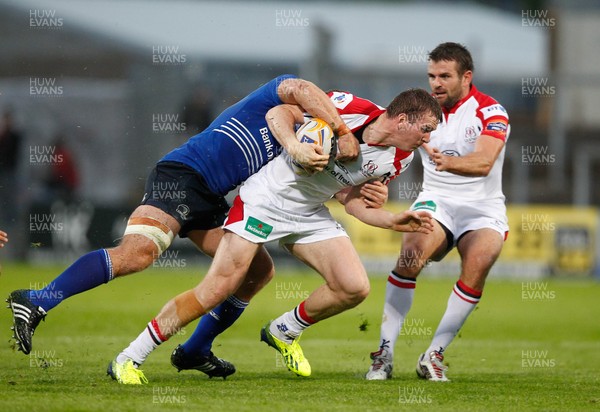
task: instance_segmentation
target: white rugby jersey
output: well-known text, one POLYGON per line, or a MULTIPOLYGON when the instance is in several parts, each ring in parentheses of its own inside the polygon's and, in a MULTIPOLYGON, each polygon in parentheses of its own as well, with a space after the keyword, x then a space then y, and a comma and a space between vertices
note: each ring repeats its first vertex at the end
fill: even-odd
MULTIPOLYGON (((285 212, 290 215, 309 216, 321 208, 323 203, 344 188, 357 185, 373 180, 380 180, 386 184, 406 169, 413 158, 413 153, 400 150, 394 147, 375 146, 361 143, 359 157, 351 162, 337 162, 332 158, 322 172, 307 176, 297 174, 290 156, 285 152, 262 168, 259 172, 249 178, 240 188, 240 196, 243 202, 255 205, 263 205, 267 208, 285 212)), ((384 109, 365 99, 359 98, 344 92, 332 92, 330 96, 343 119, 359 139, 365 126, 386 111, 384 109)))
MULTIPOLYGON (((463 156, 473 152, 477 138, 481 135, 488 135, 506 142, 510 132, 507 112, 496 100, 478 91, 473 84, 468 95, 457 103, 450 111, 444 110, 443 120, 431 134, 429 147, 439 149, 441 153, 451 156, 463 156)), ((435 165, 423 147, 419 147, 424 171, 423 192, 430 191, 443 195, 474 200, 505 198, 502 189, 502 167, 505 154, 505 148, 503 148, 487 177, 466 177, 444 171, 440 172, 435 170, 435 165)))

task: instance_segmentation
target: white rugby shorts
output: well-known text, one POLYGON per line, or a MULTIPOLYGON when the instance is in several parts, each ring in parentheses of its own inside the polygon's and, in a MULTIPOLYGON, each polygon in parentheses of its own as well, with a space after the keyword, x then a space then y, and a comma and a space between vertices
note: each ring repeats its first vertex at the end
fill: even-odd
POLYGON ((264 243, 278 240, 281 245, 290 244, 307 244, 339 237, 349 237, 343 228, 331 215, 328 209, 324 206, 320 207, 315 213, 308 216, 295 215, 276 208, 267 201, 253 204, 244 203, 238 195, 235 199, 223 227, 228 230, 253 243, 264 243))
POLYGON ((505 202, 501 199, 479 200, 470 200, 458 197, 453 197, 443 196, 430 192, 425 191, 420 193, 417 198, 411 206, 411 210, 427 211, 439 222, 443 225, 452 233, 454 240, 454 247, 459 238, 464 234, 469 231, 486 228, 490 228, 500 233, 505 240, 509 230, 505 202))

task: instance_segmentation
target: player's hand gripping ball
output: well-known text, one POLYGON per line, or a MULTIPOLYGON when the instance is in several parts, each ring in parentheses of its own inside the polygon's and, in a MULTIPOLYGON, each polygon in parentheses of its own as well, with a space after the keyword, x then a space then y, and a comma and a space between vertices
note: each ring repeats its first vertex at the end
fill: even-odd
MULTIPOLYGON (((335 154, 335 135, 331 127, 324 121, 318 118, 313 118, 304 123, 296 132, 296 136, 299 142, 304 143, 315 144, 321 146, 324 154, 327 155, 335 154)), ((296 168, 296 172, 304 175, 305 171, 301 165, 294 161, 293 163, 296 168)))

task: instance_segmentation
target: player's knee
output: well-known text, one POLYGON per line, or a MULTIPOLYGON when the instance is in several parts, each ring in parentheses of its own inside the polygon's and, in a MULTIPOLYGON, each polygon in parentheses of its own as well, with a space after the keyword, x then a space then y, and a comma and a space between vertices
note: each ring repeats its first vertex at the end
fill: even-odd
POLYGON ((275 274, 275 268, 272 260, 270 256, 266 251, 264 253, 260 253, 256 255, 251 264, 246 277, 248 279, 252 282, 259 284, 259 289, 271 281, 275 274))
POLYGON ((348 308, 355 307, 366 299, 370 292, 370 284, 366 278, 365 281, 356 283, 353 287, 348 287, 343 290, 341 295, 341 299, 345 307, 348 308))
POLYGON ((353 302, 357 305, 364 301, 368 296, 370 292, 370 286, 368 282, 367 282, 365 286, 358 291, 358 292, 354 294, 353 302))

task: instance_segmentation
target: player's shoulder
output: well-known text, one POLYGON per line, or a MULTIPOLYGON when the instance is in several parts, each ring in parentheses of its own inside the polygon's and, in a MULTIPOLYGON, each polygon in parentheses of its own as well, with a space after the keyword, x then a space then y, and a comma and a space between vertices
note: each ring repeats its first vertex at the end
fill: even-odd
POLYGON ((279 84, 285 80, 290 79, 297 79, 299 80, 298 76, 297 76, 293 74, 281 74, 271 80, 272 83, 279 84))
POLYGON ((489 118, 498 116, 508 118, 508 114, 506 110, 497 100, 490 96, 478 90, 472 95, 477 102, 477 110, 482 116, 484 120, 489 118))
POLYGON ((336 108, 340 109, 344 109, 350 105, 354 101, 355 97, 352 93, 342 90, 330 90, 326 92, 330 99, 336 108))
MULTIPOLYGON (((393 164, 394 164, 396 168, 403 168, 407 167, 414 158, 414 151, 405 151, 395 147, 387 147, 387 152, 391 155, 392 159, 391 160, 393 164)), ((385 149, 385 148, 380 146, 380 148, 385 149)))
POLYGON ((350 92, 342 90, 329 90, 327 93, 336 108, 343 110, 350 110, 354 113, 361 114, 368 114, 378 109, 382 109, 382 107, 367 99, 355 95, 350 92))
POLYGON ((277 92, 281 83, 287 80, 300 80, 296 75, 292 74, 282 74, 273 78, 269 81, 261 85, 255 92, 272 93, 277 92))

